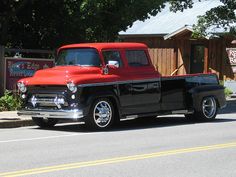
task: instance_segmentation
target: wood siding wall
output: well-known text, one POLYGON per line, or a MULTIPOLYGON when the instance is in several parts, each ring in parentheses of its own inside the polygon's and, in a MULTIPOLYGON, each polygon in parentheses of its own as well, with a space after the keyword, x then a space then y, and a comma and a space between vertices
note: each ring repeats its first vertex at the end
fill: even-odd
POLYGON ((177 65, 177 55, 178 53, 176 49, 176 45, 174 41, 170 40, 166 40, 166 41, 160 38, 135 38, 131 37, 133 38, 125 38, 124 41, 131 42, 141 42, 146 44, 149 48, 149 53, 153 64, 158 71, 163 75, 169 75, 176 69, 177 65))
POLYGON ((163 75, 170 75, 176 68, 176 55, 173 48, 163 48, 159 49, 155 48, 150 48, 149 51, 150 56, 153 64, 158 71, 163 75))
POLYGON ((232 47, 236 47, 236 45, 232 45, 231 42, 234 39, 231 37, 227 37, 215 39, 206 40, 193 40, 182 37, 180 38, 165 40, 161 37, 127 37, 122 40, 129 42, 141 42, 146 44, 149 48, 149 53, 153 64, 159 72, 163 75, 169 75, 178 68, 180 69, 174 75, 190 74, 190 68, 191 46, 193 44, 199 44, 205 46, 204 53, 205 53, 204 58, 204 72, 212 72, 216 73, 219 77, 221 79, 225 78, 229 79, 236 80, 236 74, 234 74, 230 65, 228 57, 226 52, 226 48, 232 47))
POLYGON ((229 79, 236 80, 236 74, 233 73, 226 51, 226 48, 235 47, 236 47, 236 46, 231 44, 232 39, 227 39, 227 38, 225 39, 220 39, 210 40, 209 43, 209 56, 208 54, 209 60, 209 67, 213 73, 214 72, 217 73, 222 80, 224 78, 229 79))

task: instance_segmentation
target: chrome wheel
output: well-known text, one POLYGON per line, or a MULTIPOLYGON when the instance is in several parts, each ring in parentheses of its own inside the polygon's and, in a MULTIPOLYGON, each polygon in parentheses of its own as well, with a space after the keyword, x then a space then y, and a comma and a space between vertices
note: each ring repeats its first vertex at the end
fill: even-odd
POLYGON ((208 98, 204 98, 202 104, 202 109, 204 116, 208 119, 214 118, 217 110, 217 107, 215 99, 212 97, 206 97, 208 98))
POLYGON ((94 121, 98 127, 103 128, 107 127, 110 123, 112 119, 112 109, 110 104, 109 103, 109 102, 102 100, 104 101, 100 101, 94 106, 93 115, 94 121))

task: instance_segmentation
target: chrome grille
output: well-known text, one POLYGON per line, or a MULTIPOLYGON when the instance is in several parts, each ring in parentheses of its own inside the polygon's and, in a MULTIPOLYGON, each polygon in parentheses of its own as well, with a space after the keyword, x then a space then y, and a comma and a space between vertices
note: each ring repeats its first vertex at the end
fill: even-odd
POLYGON ((63 107, 68 106, 68 103, 65 98, 64 95, 56 94, 49 94, 39 93, 41 94, 36 94, 32 95, 32 96, 28 101, 32 106, 36 108, 37 107, 54 107, 60 109, 63 107))

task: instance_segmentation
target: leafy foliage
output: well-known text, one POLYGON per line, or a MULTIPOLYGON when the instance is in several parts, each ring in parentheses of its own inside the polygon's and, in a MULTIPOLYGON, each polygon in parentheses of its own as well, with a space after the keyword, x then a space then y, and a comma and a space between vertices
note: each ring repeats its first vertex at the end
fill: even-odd
POLYGON ((233 94, 233 93, 231 89, 227 88, 225 88, 224 92, 226 97, 231 97, 229 96, 233 94))
MULTIPOLYGON (((233 91, 229 88, 225 87, 224 91, 225 95, 226 98, 231 96, 233 93, 233 91)), ((220 82, 220 85, 224 86, 224 82, 222 79, 220 82)))
POLYGON ((185 10, 183 9, 192 8, 194 3, 192 0, 180 0, 178 1, 172 1, 170 2, 171 4, 170 10, 174 12, 181 11, 183 12, 185 10))
MULTIPOLYGON (((182 11, 187 8, 191 8, 194 4, 194 0, 108 0, 49 0, 45 1, 37 0, 0 0, 0 45, 17 48, 34 48, 51 49, 56 48, 61 45, 69 43, 105 41, 112 41, 117 40, 117 36, 119 31, 128 29, 126 28, 132 25, 135 20, 144 20, 151 15, 156 15, 163 8, 165 3, 168 2, 172 4, 170 10, 175 12, 179 10, 182 11)), ((236 4, 236 0, 221 0, 224 4, 219 7, 211 9, 206 15, 199 17, 199 21, 195 29, 196 36, 202 35, 206 35, 207 28, 213 25, 221 25, 225 27, 230 26, 236 21, 234 11, 236 4)), ((230 28, 235 32, 234 28, 230 28)))
POLYGON ((1 97, 0 100, 0 111, 11 111, 16 110, 21 107, 22 103, 22 101, 19 96, 15 95, 11 92, 7 90, 6 90, 4 94, 5 95, 1 97))
POLYGON ((194 31, 193 36, 197 38, 198 37, 204 37, 208 35, 209 33, 209 29, 212 28, 216 27, 219 28, 219 27, 229 31, 230 33, 235 35, 236 33, 236 17, 235 13, 236 5, 236 1, 234 0, 221 0, 222 3, 224 3, 220 6, 213 8, 210 10, 205 13, 207 14, 198 17, 198 22, 194 27, 194 31))
POLYGON ((1 0, 0 5, 1 9, 0 14, 0 44, 12 47, 37 48, 54 48, 66 43, 70 43, 94 41, 114 41, 117 37, 118 32, 125 29, 137 20, 145 20, 148 16, 157 14, 161 9, 166 0, 150 0, 146 1, 140 0, 65 0, 50 0, 46 1, 34 0, 1 0))

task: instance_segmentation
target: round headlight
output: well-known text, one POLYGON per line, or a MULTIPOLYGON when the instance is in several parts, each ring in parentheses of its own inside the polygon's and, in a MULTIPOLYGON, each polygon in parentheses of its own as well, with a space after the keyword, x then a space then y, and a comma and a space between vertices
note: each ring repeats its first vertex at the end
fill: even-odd
POLYGON ((75 93, 77 91, 77 87, 73 82, 69 82, 68 84, 67 82, 67 86, 69 90, 73 93, 75 93))
POLYGON ((23 93, 25 93, 27 90, 27 88, 23 82, 18 82, 17 85, 19 90, 23 93))

